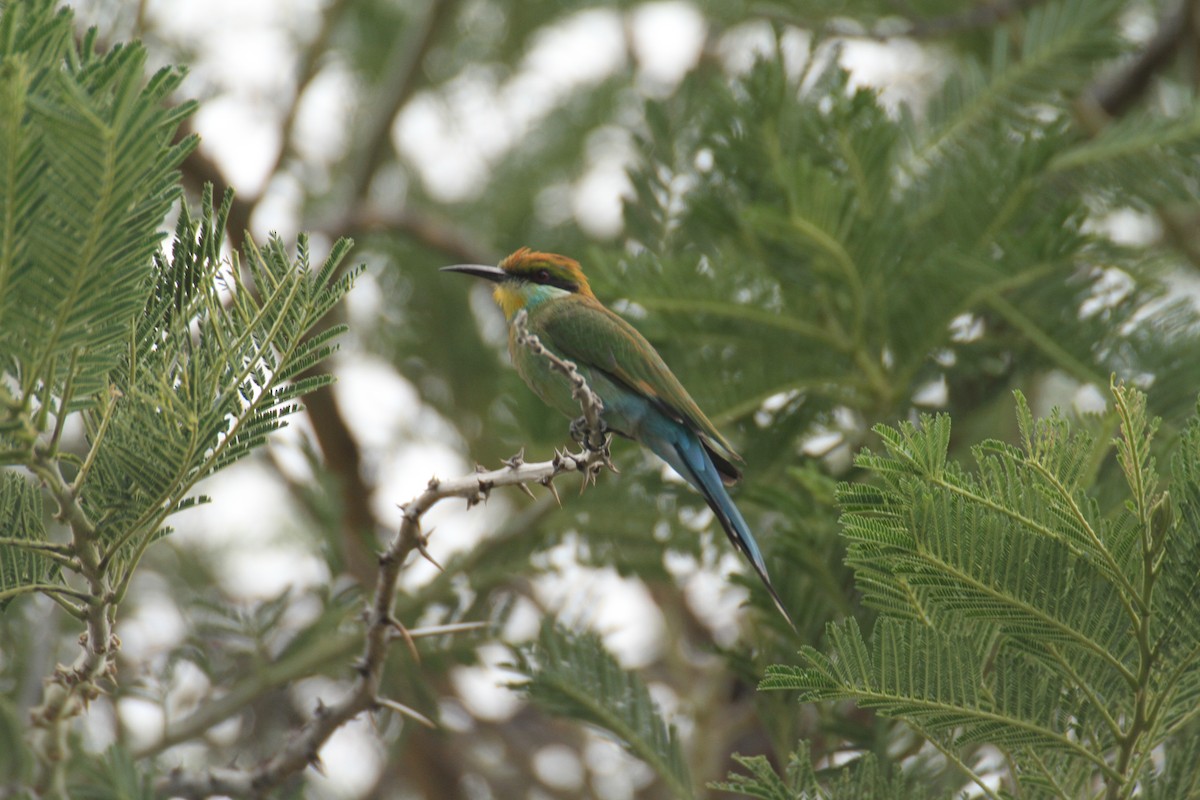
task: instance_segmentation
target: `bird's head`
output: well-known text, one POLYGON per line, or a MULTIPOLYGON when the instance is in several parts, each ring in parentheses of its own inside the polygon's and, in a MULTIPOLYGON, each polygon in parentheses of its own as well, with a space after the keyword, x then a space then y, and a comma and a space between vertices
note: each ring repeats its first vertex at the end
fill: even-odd
POLYGON ((594 298, 586 277, 577 261, 564 256, 521 248, 503 259, 498 266, 474 265, 458 265, 443 267, 442 271, 452 271, 483 278, 496 284, 492 294, 508 320, 521 309, 529 309, 545 301, 574 295, 594 298))

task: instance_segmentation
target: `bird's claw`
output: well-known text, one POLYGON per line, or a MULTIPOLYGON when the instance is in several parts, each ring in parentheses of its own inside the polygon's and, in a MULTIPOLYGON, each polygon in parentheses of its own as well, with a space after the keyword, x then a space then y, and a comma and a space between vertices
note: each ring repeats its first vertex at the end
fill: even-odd
POLYGON ((573 440, 593 452, 601 452, 608 444, 609 438, 607 425, 603 418, 599 419, 599 430, 594 429, 588 422, 585 417, 581 416, 572 420, 570 424, 570 434, 573 440))

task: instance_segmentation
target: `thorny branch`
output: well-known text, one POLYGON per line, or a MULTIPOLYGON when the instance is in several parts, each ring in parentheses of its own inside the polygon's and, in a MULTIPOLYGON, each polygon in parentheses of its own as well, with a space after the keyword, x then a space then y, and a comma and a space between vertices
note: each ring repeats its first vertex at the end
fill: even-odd
MULTIPOLYGON (((580 440, 589 450, 600 449, 607 451, 608 440, 605 434, 606 427, 601 417, 604 407, 602 400, 592 391, 574 364, 559 357, 545 348, 536 335, 528 332, 526 311, 522 309, 517 313, 512 322, 517 343, 546 358, 555 370, 559 371, 571 384, 573 398, 580 403, 585 429, 580 440)), ((604 466, 617 471, 610 461, 605 459, 604 466)))
POLYGON ((104 691, 102 684, 114 676, 119 642, 112 632, 115 598, 101 566, 95 524, 81 505, 77 491, 66 481, 52 452, 41 446, 34 446, 31 469, 48 488, 58 504, 56 518, 68 525, 71 532, 71 549, 75 569, 87 584, 87 595, 77 610, 87 626, 80 638, 81 651, 71 667, 57 666, 53 676, 47 679, 42 703, 31 711, 31 742, 40 765, 35 783, 41 791, 60 797, 66 797, 65 768, 68 751, 68 722, 104 691))
POLYGON ((527 328, 523 313, 514 320, 520 342, 545 358, 572 383, 573 394, 579 402, 585 418, 584 446, 578 454, 558 450, 549 462, 525 463, 523 451, 504 461, 504 467, 449 480, 431 478, 424 492, 402 506, 403 516, 399 531, 379 558, 375 591, 365 612, 366 632, 362 654, 355 666, 357 677, 349 693, 333 705, 318 704, 311 719, 275 755, 250 769, 215 767, 192 774, 176 769, 157 784, 158 792, 165 796, 195 798, 223 795, 243 797, 260 795, 310 765, 319 766, 320 748, 336 730, 364 711, 391 710, 429 726, 435 724, 412 708, 380 695, 383 667, 390 644, 399 637, 408 641, 433 629, 407 630, 393 615, 398 578, 407 558, 415 550, 436 564, 426 549, 427 537, 421 530, 421 518, 439 501, 452 497, 465 498, 469 507, 486 500, 496 487, 514 486, 531 495, 528 483, 540 483, 558 496, 552 480, 567 472, 579 472, 586 487, 605 468, 616 471, 609 452, 610 437, 604 433, 600 416, 604 406, 571 362, 556 357, 527 328))

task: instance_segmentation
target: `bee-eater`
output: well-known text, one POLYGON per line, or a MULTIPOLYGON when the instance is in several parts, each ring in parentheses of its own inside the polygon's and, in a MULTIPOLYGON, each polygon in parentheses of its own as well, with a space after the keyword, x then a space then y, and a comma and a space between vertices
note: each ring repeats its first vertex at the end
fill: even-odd
POLYGON ((629 323, 597 301, 579 264, 568 257, 521 248, 495 265, 454 265, 442 269, 483 278, 495 284, 493 296, 509 323, 509 351, 515 367, 527 385, 547 404, 573 419, 581 412, 565 376, 554 370, 548 360, 518 343, 512 322, 519 310, 526 310, 528 328, 550 352, 572 362, 604 405, 602 418, 609 431, 640 442, 669 465, 704 497, 734 546, 750 561, 782 615, 792 624, 770 580, 761 551, 743 517, 724 487, 740 479, 739 457, 679 382, 650 343, 629 323))

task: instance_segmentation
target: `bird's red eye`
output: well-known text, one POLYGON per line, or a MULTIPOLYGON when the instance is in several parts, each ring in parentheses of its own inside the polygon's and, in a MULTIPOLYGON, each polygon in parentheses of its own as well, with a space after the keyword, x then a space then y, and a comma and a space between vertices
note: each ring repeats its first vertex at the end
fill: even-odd
POLYGON ((539 269, 535 277, 538 283, 547 283, 550 281, 551 277, 549 270, 545 269, 539 269))

